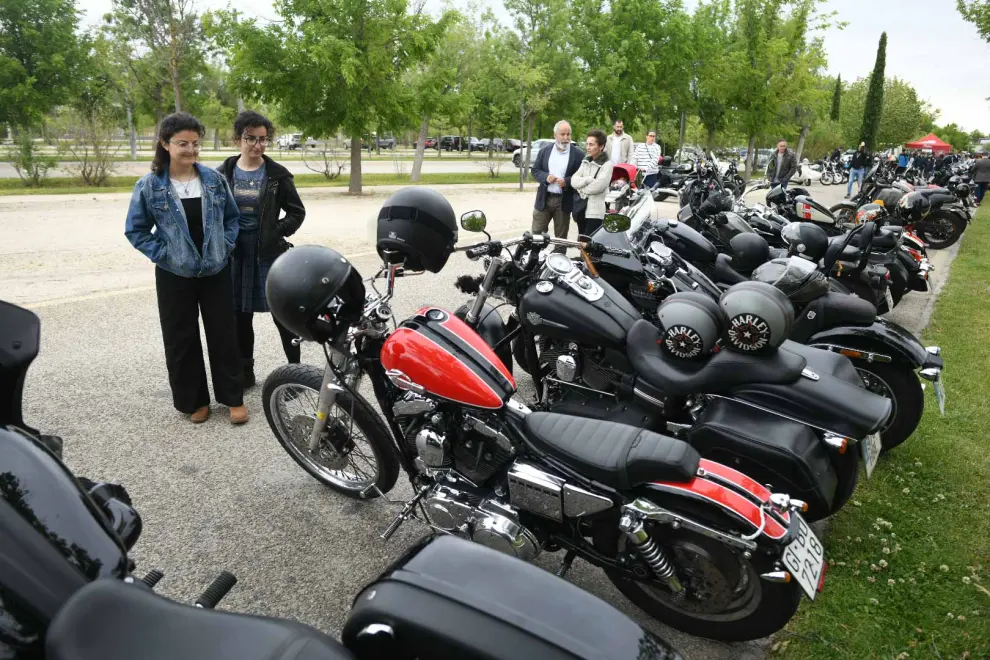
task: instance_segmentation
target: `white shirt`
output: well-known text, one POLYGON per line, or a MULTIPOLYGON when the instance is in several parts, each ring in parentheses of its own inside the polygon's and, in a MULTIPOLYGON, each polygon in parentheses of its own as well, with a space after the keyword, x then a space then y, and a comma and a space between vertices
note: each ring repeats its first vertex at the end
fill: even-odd
MULTIPOLYGON (((548 163, 548 169, 550 174, 561 179, 566 178, 566 172, 569 161, 570 143, 568 143, 567 147, 564 151, 560 151, 555 143, 551 150, 548 163)), ((551 193, 561 194, 563 190, 557 182, 548 184, 547 191, 551 193)))
POLYGON ((621 157, 622 136, 613 135, 612 140, 611 149, 609 157, 613 163, 620 163, 621 157))
POLYGON ((196 198, 202 197, 202 187, 200 178, 198 174, 190 181, 180 181, 171 177, 170 179, 174 193, 178 199, 196 198))
POLYGON ((651 145, 646 143, 643 143, 637 146, 634 159, 636 167, 641 170, 647 175, 659 172, 659 161, 661 154, 661 149, 659 145, 655 143, 651 145))

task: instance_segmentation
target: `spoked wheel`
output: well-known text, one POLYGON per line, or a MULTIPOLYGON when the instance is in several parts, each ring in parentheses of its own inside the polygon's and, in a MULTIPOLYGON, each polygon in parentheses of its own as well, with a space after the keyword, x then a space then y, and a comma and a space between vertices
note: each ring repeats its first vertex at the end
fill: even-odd
POLYGON ((855 366, 867 390, 891 400, 893 409, 891 416, 881 431, 883 452, 902 444, 916 429, 922 417, 924 405, 924 396, 917 376, 909 366, 895 363, 869 363, 854 361, 855 366))
POLYGON ((388 432, 369 403, 359 395, 355 397, 348 392, 338 393, 316 452, 310 451, 310 435, 316 419, 319 394, 323 379, 323 371, 315 366, 290 364, 275 370, 266 379, 262 395, 267 420, 278 441, 290 456, 312 476, 335 491, 352 498, 372 498, 389 491, 394 485, 398 475, 398 464, 388 432))
POLYGON ((622 593, 645 612, 660 621, 690 634, 728 641, 740 641, 761 638, 780 630, 796 612, 801 596, 797 583, 773 583, 760 579, 759 574, 774 570, 772 558, 756 553, 751 560, 715 540, 691 532, 655 527, 650 533, 654 540, 663 547, 685 589, 681 594, 676 594, 664 583, 656 579, 635 548, 628 548, 625 537, 610 525, 600 533, 614 538, 596 537, 596 547, 605 551, 601 544, 609 544, 614 555, 628 558, 635 572, 644 576, 641 582, 609 573, 609 578, 622 593))
POLYGON ((915 224, 915 228, 919 237, 928 244, 929 249, 944 249, 958 241, 966 227, 966 221, 951 213, 938 210, 932 212, 926 219, 915 224))
POLYGON ((830 171, 826 170, 821 176, 820 181, 822 185, 831 185, 833 182, 833 177, 830 171))

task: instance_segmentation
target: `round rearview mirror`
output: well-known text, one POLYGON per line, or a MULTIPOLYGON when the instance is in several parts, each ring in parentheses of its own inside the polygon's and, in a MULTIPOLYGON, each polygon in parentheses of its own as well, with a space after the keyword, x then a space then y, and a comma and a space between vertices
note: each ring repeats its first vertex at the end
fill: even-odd
POLYGON ((604 218, 603 223, 604 230, 609 233, 618 233, 627 231, 631 225, 631 221, 629 217, 620 213, 607 213, 604 218))
POLYGON ((461 215, 460 224, 464 230, 472 232, 482 232, 486 227, 487 221, 484 212, 477 210, 472 210, 461 215))

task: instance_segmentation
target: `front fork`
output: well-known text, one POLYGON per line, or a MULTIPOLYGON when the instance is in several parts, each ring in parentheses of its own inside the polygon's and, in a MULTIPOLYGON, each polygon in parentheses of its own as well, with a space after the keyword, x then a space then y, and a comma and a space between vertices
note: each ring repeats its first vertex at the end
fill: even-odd
MULTIPOLYGON (((309 440, 309 450, 314 453, 319 450, 321 436, 326 427, 331 411, 335 404, 338 393, 346 392, 348 388, 353 389, 357 387, 360 375, 354 368, 356 364, 351 356, 337 353, 330 358, 339 357, 340 363, 337 371, 329 361, 326 366, 319 394, 316 414, 309 440), (345 383, 341 383, 337 372, 344 374, 345 383)), ((341 451, 336 446, 336 450, 341 451)))

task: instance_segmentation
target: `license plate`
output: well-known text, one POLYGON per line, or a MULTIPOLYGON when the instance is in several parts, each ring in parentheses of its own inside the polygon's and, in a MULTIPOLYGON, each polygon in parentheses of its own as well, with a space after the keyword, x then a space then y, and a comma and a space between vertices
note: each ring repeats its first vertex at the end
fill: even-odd
POLYGON ((867 478, 870 478, 880 455, 882 447, 882 441, 879 433, 874 433, 869 435, 859 443, 862 449, 862 454, 866 468, 866 472, 867 478))
POLYGON ((939 372, 938 376, 933 384, 941 415, 944 415, 946 396, 944 385, 941 372, 939 372))
POLYGON ((792 512, 791 517, 797 524, 797 532, 796 539, 785 548, 783 555, 783 562, 785 566, 810 600, 814 600, 824 571, 824 550, 822 544, 801 516, 792 512))
POLYGON ((894 309, 894 303, 891 292, 889 287, 886 287, 884 292, 885 298, 887 305, 887 311, 889 312, 894 309))

